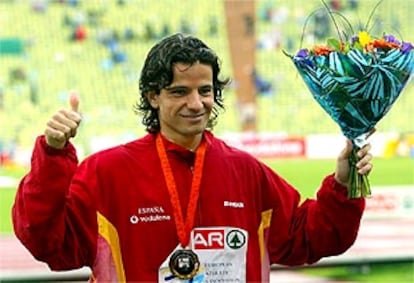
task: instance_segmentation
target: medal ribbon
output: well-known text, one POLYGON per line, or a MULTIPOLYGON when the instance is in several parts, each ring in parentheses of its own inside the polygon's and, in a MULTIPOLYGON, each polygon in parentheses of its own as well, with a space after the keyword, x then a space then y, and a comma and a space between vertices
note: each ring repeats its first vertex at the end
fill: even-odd
POLYGON ((183 248, 184 248, 188 245, 190 238, 190 234, 194 224, 194 218, 198 200, 203 168, 206 149, 206 143, 203 138, 196 151, 196 155, 193 176, 191 185, 190 196, 187 209, 186 219, 184 220, 183 214, 175 180, 173 174, 166 152, 162 139, 161 134, 158 134, 156 138, 156 145, 161 164, 162 169, 170 197, 174 215, 178 238, 183 248))

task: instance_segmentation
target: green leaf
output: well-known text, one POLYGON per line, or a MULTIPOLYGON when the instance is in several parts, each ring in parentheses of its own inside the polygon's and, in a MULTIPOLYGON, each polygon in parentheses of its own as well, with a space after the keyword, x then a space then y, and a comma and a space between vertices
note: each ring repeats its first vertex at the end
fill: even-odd
POLYGON ((339 40, 335 38, 329 38, 327 41, 327 45, 337 51, 340 51, 341 49, 341 44, 339 40))
POLYGON ((359 50, 363 51, 361 50, 363 50, 363 46, 358 42, 356 42, 353 44, 353 48, 359 50))
POLYGON ((344 44, 343 51, 346 55, 351 49, 351 46, 349 42, 346 42, 346 44, 344 44))

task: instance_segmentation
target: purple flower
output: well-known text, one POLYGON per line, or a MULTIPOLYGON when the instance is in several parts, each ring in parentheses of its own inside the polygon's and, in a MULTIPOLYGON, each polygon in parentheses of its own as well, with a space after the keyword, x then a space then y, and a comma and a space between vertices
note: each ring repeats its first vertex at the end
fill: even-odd
POLYGON ((352 37, 351 35, 350 41, 352 45, 359 41, 359 39, 358 35, 353 35, 352 37))
POLYGON ((296 57, 306 58, 309 54, 308 50, 306 49, 301 49, 297 52, 296 57))
POLYGON ((384 38, 386 42, 394 43, 398 45, 399 45, 402 43, 398 40, 397 40, 395 36, 391 35, 384 35, 384 38))
POLYGON ((401 46, 401 51, 403 54, 407 54, 408 53, 412 50, 413 50, 414 46, 409 42, 403 42, 401 46))

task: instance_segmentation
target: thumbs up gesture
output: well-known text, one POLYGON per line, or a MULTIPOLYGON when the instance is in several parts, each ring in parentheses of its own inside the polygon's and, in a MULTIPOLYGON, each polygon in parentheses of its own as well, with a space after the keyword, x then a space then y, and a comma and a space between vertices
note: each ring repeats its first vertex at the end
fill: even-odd
POLYGON ((81 121, 81 116, 79 112, 79 97, 76 93, 72 93, 69 98, 70 109, 62 109, 56 112, 47 123, 45 131, 45 136, 47 144, 52 147, 57 149, 61 149, 65 146, 69 139, 76 136, 77 130, 81 121))

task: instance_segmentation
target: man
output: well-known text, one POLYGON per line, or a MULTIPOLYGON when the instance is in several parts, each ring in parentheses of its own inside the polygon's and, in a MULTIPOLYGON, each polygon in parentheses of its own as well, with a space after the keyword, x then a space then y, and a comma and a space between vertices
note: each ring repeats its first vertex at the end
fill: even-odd
MULTIPOLYGON (((338 159, 335 173, 324 178, 316 200, 307 200, 300 205, 300 194, 274 171, 247 153, 231 147, 210 132, 222 107, 222 91, 229 81, 219 79, 220 71, 219 59, 213 51, 197 38, 176 34, 163 39, 150 50, 143 67, 139 84, 141 95, 135 110, 141 113, 148 134, 140 139, 91 155, 79 165, 74 147, 69 140, 74 137, 81 120, 78 96, 72 96, 70 102, 71 108, 58 111, 47 124, 45 134, 37 138, 33 153, 31 170, 23 179, 19 187, 13 209, 13 221, 16 235, 37 259, 48 263, 52 270, 65 270, 88 266, 92 269, 91 282, 212 282, 216 280, 238 282, 268 282, 271 263, 294 265, 315 262, 323 257, 342 253, 352 245, 356 237, 364 207, 364 199, 347 199, 347 186, 349 170, 348 157, 353 147, 349 141, 338 159)), ((359 151, 360 161, 356 164, 361 174, 368 174, 372 168, 368 145, 359 151)))

